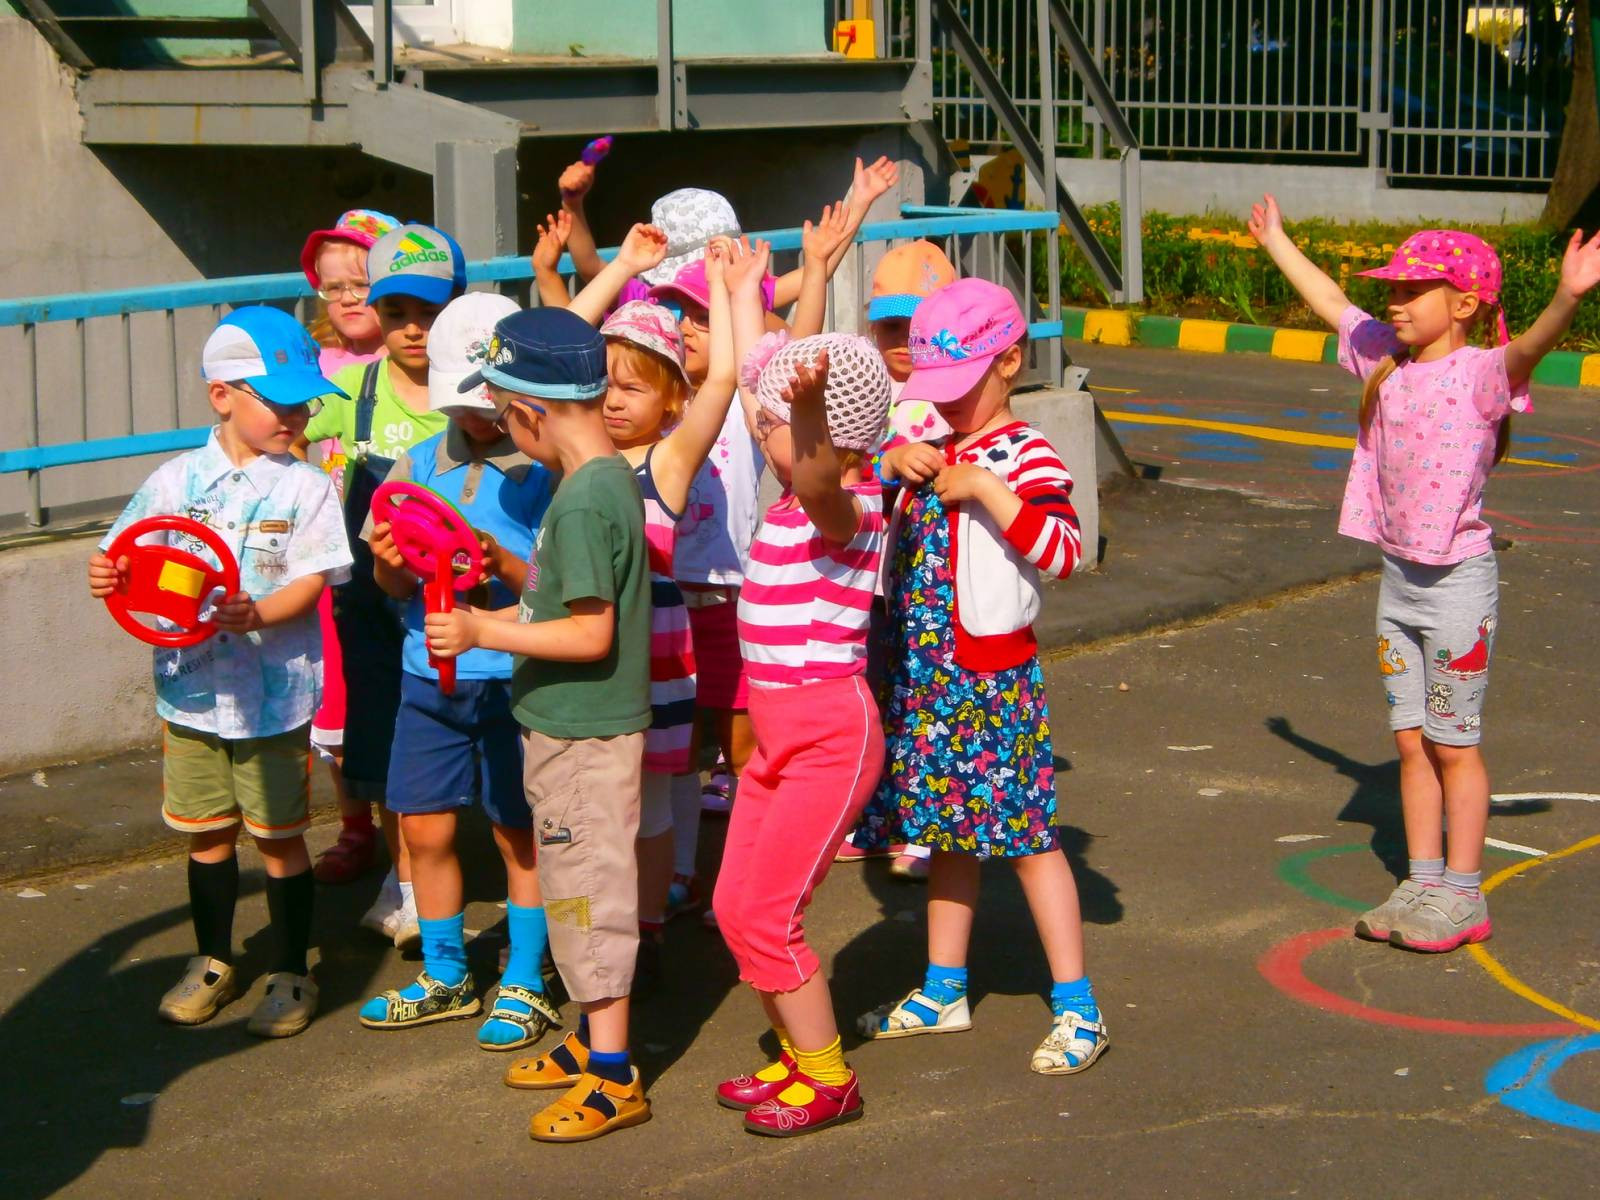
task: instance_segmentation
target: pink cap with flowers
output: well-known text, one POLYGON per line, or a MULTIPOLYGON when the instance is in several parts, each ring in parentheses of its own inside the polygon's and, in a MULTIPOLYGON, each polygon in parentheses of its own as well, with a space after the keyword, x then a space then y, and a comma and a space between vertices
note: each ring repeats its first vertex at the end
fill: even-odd
POLYGON ((977 385, 996 356, 1022 340, 1028 330, 1026 320, 1010 290, 984 280, 968 278, 954 282, 925 298, 912 316, 909 339, 912 372, 899 397, 900 401, 923 400, 940 405, 958 401, 977 385))
POLYGON ((313 288, 320 286, 316 265, 317 255, 323 244, 330 241, 342 241, 370 250, 377 240, 400 225, 399 219, 375 210, 356 209, 347 211, 339 217, 333 228, 312 232, 304 245, 300 257, 302 269, 313 288))
POLYGON ((599 331, 604 338, 629 342, 669 362, 688 383, 684 362, 685 354, 683 340, 676 320, 668 309, 651 301, 635 300, 623 304, 605 320, 599 331))

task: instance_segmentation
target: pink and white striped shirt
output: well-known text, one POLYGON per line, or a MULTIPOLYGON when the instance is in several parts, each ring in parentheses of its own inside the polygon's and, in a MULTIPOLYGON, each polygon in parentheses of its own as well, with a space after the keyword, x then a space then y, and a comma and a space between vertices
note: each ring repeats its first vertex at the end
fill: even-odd
POLYGON ((881 486, 875 480, 848 488, 861 504, 862 520, 850 543, 841 545, 824 540, 794 496, 786 495, 769 508, 753 542, 738 605, 738 630, 750 686, 763 688, 790 687, 817 681, 847 677, 865 673, 870 610, 882 558, 885 527, 881 486))

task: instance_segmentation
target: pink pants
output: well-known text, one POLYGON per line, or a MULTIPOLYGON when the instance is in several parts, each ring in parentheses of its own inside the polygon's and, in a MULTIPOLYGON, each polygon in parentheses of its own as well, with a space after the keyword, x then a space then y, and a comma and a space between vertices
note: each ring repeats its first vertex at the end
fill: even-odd
POLYGON ((347 704, 341 648, 333 618, 332 589, 325 587, 318 601, 318 615, 322 638, 323 660, 323 687, 321 707, 313 719, 310 739, 316 745, 336 750, 342 748, 347 704))
POLYGON ((807 981, 818 970, 819 960, 804 938, 803 913, 816 887, 827 872, 843 835, 853 826, 877 784, 884 763, 884 740, 878 710, 863 676, 781 688, 750 688, 750 710, 757 746, 743 774, 727 832, 723 860, 713 902, 721 932, 740 969, 740 978, 762 992, 790 992, 807 981))

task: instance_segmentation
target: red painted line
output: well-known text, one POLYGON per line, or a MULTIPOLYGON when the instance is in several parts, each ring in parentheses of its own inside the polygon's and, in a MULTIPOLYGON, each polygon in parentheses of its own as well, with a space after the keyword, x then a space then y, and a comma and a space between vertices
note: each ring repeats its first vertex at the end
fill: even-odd
POLYGON ((1325 1011, 1375 1024, 1417 1032, 1483 1037, 1503 1037, 1524 1039, 1570 1035, 1578 1027, 1565 1022, 1513 1024, 1466 1021, 1414 1016, 1369 1006, 1332 992, 1309 980, 1304 973, 1305 960, 1316 950, 1334 941, 1349 939, 1353 936, 1346 926, 1299 934, 1270 948, 1257 962, 1258 971, 1275 987, 1292 998, 1325 1011))

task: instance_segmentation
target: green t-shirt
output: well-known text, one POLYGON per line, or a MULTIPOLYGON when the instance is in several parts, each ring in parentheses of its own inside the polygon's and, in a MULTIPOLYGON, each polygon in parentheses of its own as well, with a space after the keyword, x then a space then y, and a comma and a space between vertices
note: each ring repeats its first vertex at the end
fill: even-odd
MULTIPOLYGON (((379 360, 371 436, 372 454, 392 459, 448 426, 448 416, 442 412, 416 411, 403 402, 395 391, 388 361, 379 360)), ((330 394, 324 401, 324 406, 308 423, 304 435, 313 444, 329 438, 338 438, 345 454, 354 456, 357 399, 367 364, 354 364, 335 373, 331 380, 349 394, 349 399, 330 394)))
POLYGON ((521 599, 520 620, 540 623, 570 616, 569 603, 590 597, 614 603, 616 622, 610 652, 596 662, 563 662, 518 658, 512 682, 513 713, 522 726, 556 739, 606 737, 645 730, 651 722, 649 685, 651 597, 642 501, 633 468, 620 455, 590 460, 560 483, 538 529, 526 590, 521 599))

